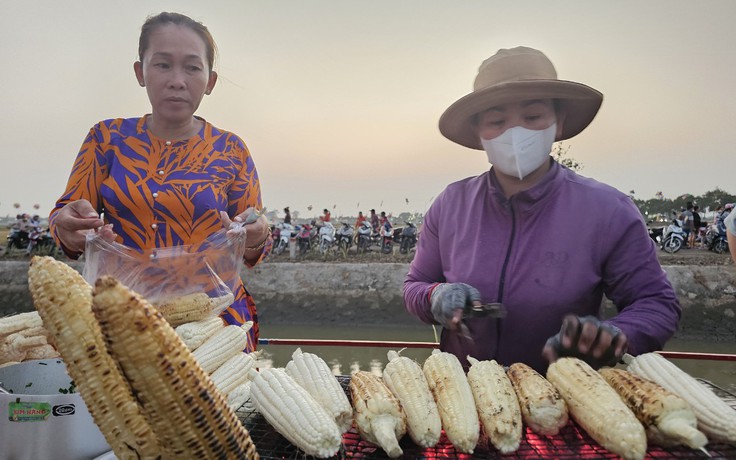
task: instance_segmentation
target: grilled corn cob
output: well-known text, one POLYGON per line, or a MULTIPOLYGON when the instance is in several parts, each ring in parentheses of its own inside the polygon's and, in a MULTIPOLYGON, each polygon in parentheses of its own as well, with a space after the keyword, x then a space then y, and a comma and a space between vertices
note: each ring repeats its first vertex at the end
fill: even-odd
POLYGON ((417 445, 426 448, 435 447, 441 435, 441 421, 438 409, 430 390, 426 379, 420 366, 412 359, 400 356, 395 350, 389 350, 388 355, 388 363, 383 372, 383 378, 386 385, 399 400, 407 418, 407 429, 410 436, 417 445))
POLYGON ((229 359, 214 371, 211 375, 211 379, 219 391, 225 395, 229 394, 234 388, 248 381, 248 374, 250 370, 255 364, 257 357, 257 352, 247 354, 240 352, 229 359))
POLYGON ((307 454, 323 458, 334 456, 340 448, 341 442, 341 433, 333 418, 308 392, 295 381, 281 368, 267 368, 257 372, 251 369, 251 398, 256 408, 275 430, 307 454))
POLYGON ((144 408, 144 414, 169 458, 257 459, 258 455, 248 433, 205 372, 160 313, 137 294, 107 275, 97 280, 93 297, 93 308, 111 354, 119 364, 138 400, 144 408))
POLYGON ((432 354, 428 357, 423 366, 423 371, 438 408, 443 427, 448 439, 458 451, 465 453, 472 453, 478 441, 480 429, 479 421, 472 391, 461 364, 455 355, 437 350, 433 350, 432 354))
POLYGON ((643 459, 647 448, 645 431, 642 425, 617 394, 595 370, 582 360, 565 356, 550 365, 547 372, 547 378, 558 390, 567 403, 570 415, 595 441, 608 450, 627 459, 643 459))
POLYGON ((614 388, 645 428, 649 440, 657 444, 668 446, 683 444, 695 449, 703 448, 707 443, 707 438, 703 433, 697 430, 697 420, 688 403, 683 399, 654 382, 621 369, 605 368, 598 370, 604 379, 614 388))
POLYGON ((92 289, 79 273, 67 265, 50 257, 34 257, 29 268, 29 285, 34 305, 43 320, 44 325, 53 338, 69 373, 94 420, 118 459, 146 458, 151 459, 160 457, 160 447, 118 366, 108 352, 98 324, 91 309, 92 289))
POLYGON ((479 361, 469 356, 468 361, 471 365, 467 377, 472 391, 479 417, 486 435, 494 446, 502 453, 509 453, 517 451, 520 445, 522 430, 522 419, 517 396, 502 366, 494 360, 479 361))
POLYGON ((352 425, 353 413, 352 407, 344 391, 324 360, 315 354, 302 352, 298 347, 292 355, 292 359, 286 366, 285 371, 290 376, 322 405, 325 410, 332 415, 340 429, 341 433, 347 432, 352 425))
POLYGON ((212 298, 203 292, 199 292, 170 299, 159 303, 155 303, 154 305, 167 321, 173 326, 177 326, 189 322, 199 321, 212 316, 213 312, 219 309, 224 305, 226 306, 232 304, 234 296, 230 294, 212 298))
POLYGON ((199 321, 189 322, 178 326, 175 330, 187 347, 191 350, 195 350, 214 334, 225 326, 224 321, 219 317, 212 317, 199 321))
POLYGON ((241 326, 235 325, 230 325, 222 328, 218 331, 192 353, 199 364, 207 373, 211 373, 233 356, 241 352, 249 343, 249 337, 248 332, 254 323, 248 321, 241 326))
POLYGON ((352 374, 349 386, 355 411, 355 426, 363 439, 379 446, 392 458, 400 456, 403 452, 399 445, 399 441, 406 432, 406 417, 400 403, 384 383, 381 378, 369 372, 363 371, 358 371, 352 374))
POLYGON ((709 439, 728 442, 736 442, 736 411, 727 404, 706 387, 672 363, 657 353, 647 353, 635 357, 628 365, 628 369, 636 374, 655 382, 684 399, 689 403, 698 421, 698 427, 709 439))
POLYGON ((540 435, 553 436, 558 434, 560 429, 568 423, 568 412, 566 403, 554 386, 541 375, 524 363, 514 363, 509 367, 507 375, 513 386, 518 398, 523 420, 532 431, 540 435))

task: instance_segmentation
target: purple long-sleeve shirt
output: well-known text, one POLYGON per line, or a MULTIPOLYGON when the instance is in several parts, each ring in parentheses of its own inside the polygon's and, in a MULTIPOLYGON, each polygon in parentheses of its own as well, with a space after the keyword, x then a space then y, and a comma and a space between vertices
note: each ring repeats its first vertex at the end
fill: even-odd
POLYGON ((630 198, 611 187, 580 175, 552 161, 552 166, 541 182, 509 199, 505 198, 492 171, 451 184, 437 198, 425 216, 416 254, 403 287, 403 295, 407 310, 424 322, 434 324, 429 297, 432 286, 439 282, 464 282, 479 289, 482 302, 502 302, 509 311, 505 319, 483 318, 465 320, 474 342, 446 329, 442 331, 440 348, 458 356, 464 364, 467 354, 479 359, 494 359, 505 365, 523 361, 543 373, 548 365, 541 355, 546 340, 558 332, 565 314, 599 315, 603 294, 616 305, 619 314, 607 321, 619 327, 628 336, 630 353, 637 354, 661 349, 677 329, 681 308, 671 285, 657 260, 655 245, 649 237, 642 217, 630 198))

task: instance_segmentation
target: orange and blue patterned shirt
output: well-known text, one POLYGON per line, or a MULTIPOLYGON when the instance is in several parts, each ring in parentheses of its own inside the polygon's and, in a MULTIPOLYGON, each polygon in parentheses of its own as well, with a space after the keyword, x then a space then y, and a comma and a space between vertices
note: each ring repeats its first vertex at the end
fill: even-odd
MULTIPOLYGON (((205 123, 197 136, 181 141, 167 141, 157 138, 148 130, 145 117, 105 120, 95 125, 86 137, 74 164, 66 189, 49 216, 51 230, 58 244, 55 221, 58 211, 71 201, 87 199, 118 235, 117 242, 133 248, 146 249, 199 243, 222 228, 219 212, 226 211, 230 217, 240 214, 250 207, 262 208, 260 185, 255 165, 245 144, 237 135, 217 128, 200 118, 205 123)), ((238 324, 253 320, 254 325, 250 332, 252 348, 257 344, 258 330, 255 302, 239 279, 234 291, 235 302, 221 315, 228 324, 238 324)), ((270 241, 263 250, 264 255, 270 251, 270 241)))

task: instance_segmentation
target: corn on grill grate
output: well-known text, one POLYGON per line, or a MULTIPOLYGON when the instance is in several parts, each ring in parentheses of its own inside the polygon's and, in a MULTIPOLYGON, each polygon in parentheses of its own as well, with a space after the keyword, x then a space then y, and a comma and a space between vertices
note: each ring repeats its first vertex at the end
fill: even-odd
MULTIPOLYGON (((473 455, 464 454, 456 451, 443 432, 442 436, 437 446, 427 449, 416 446, 407 435, 399 442, 404 454, 401 458, 434 460, 445 459, 528 459, 551 458, 566 460, 593 459, 618 459, 619 457, 600 446, 571 420, 560 432, 557 436, 551 437, 538 436, 525 427, 519 451, 501 456, 482 435, 473 455)), ((275 431, 261 415, 247 410, 245 405, 235 412, 249 432, 261 459, 301 459, 310 458, 275 431)), ((347 459, 358 458, 367 460, 388 458, 381 448, 362 440, 354 427, 343 435, 341 448, 335 459, 347 459)), ((670 459, 707 458, 704 453, 683 447, 665 448, 658 446, 649 446, 646 459, 670 459)), ((736 459, 736 444, 714 444, 706 446, 713 459, 736 459)), ((736 408, 736 396, 704 380, 697 379, 710 388, 732 407, 736 408)), ((338 376, 337 379, 350 399, 349 385, 350 376, 338 376)))

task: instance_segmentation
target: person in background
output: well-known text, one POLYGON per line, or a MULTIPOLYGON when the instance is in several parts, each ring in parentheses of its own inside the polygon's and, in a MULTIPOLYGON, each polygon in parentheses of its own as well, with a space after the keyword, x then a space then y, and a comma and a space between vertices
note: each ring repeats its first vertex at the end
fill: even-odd
POLYGON ((291 224, 291 217, 289 207, 285 207, 283 211, 284 211, 285 215, 283 221, 286 224, 291 224))
POLYGON ((323 211, 323 215, 320 218, 322 222, 330 222, 331 216, 331 214, 329 210, 325 208, 323 211))
POLYGON ((390 226, 390 223, 389 219, 384 211, 383 210, 380 214, 379 225, 381 226, 383 226, 387 223, 388 221, 390 226))
MULTIPOLYGON (((85 233, 96 230, 108 241, 114 240, 129 247, 143 249, 195 244, 234 222, 248 222, 244 262, 249 268, 260 262, 272 244, 266 216, 255 217, 254 212, 262 208, 260 183, 254 162, 243 140, 233 133, 220 129, 195 114, 204 96, 213 92, 218 76, 213 69, 216 52, 216 45, 207 27, 182 14, 165 12, 148 18, 143 25, 139 40, 138 59, 133 66, 136 83, 145 88, 151 105, 151 113, 141 117, 107 119, 93 126, 86 137, 74 163, 66 188, 50 214, 50 228, 56 242, 70 258, 77 259, 85 250, 85 233)), ((235 301, 222 315, 229 324, 256 323, 251 330, 251 344, 257 344, 258 331, 255 301, 240 282, 234 289, 235 301)))
POLYGON ((554 142, 573 138, 593 120, 602 102, 602 93, 583 84, 558 79, 553 65, 541 51, 525 47, 502 49, 481 64, 472 92, 452 104, 439 119, 440 132, 453 142, 472 149, 485 151, 493 168, 480 175, 452 183, 435 199, 424 218, 422 234, 402 291, 407 310, 426 323, 443 325, 439 348, 456 355, 466 367, 468 355, 480 360, 496 359, 502 366, 524 361, 541 373, 560 356, 577 356, 596 367, 615 364, 627 350, 633 355, 661 349, 678 327, 681 309, 674 291, 658 261, 655 246, 648 234, 642 215, 628 196, 609 186, 580 175, 554 161, 550 154, 554 142), (610 320, 598 318, 604 294, 619 310, 610 320), (487 310, 506 317, 474 316, 472 306, 492 305, 487 310), (570 219, 585 209, 585 220, 570 219))
POLYGON ((679 217, 682 223, 682 228, 685 234, 684 239, 687 243, 686 247, 690 249, 694 247, 695 229, 694 230, 693 203, 688 201, 686 204, 686 208, 679 217))
MULTIPOLYGON (((736 212, 730 212, 724 220, 729 250, 733 260, 736 264, 736 212)), ((731 204, 731 208, 733 208, 733 204, 731 204)))
POLYGON ((704 242, 705 225, 702 221, 701 216, 699 212, 699 206, 694 204, 692 212, 693 216, 694 238, 693 246, 697 245, 702 246, 703 240, 704 242))
POLYGON ((370 212, 370 223, 374 233, 377 233, 380 225, 378 216, 376 213, 375 209, 371 209, 370 212))
POLYGON ((366 218, 363 214, 360 210, 356 219, 355 226, 356 230, 366 219, 366 218))

